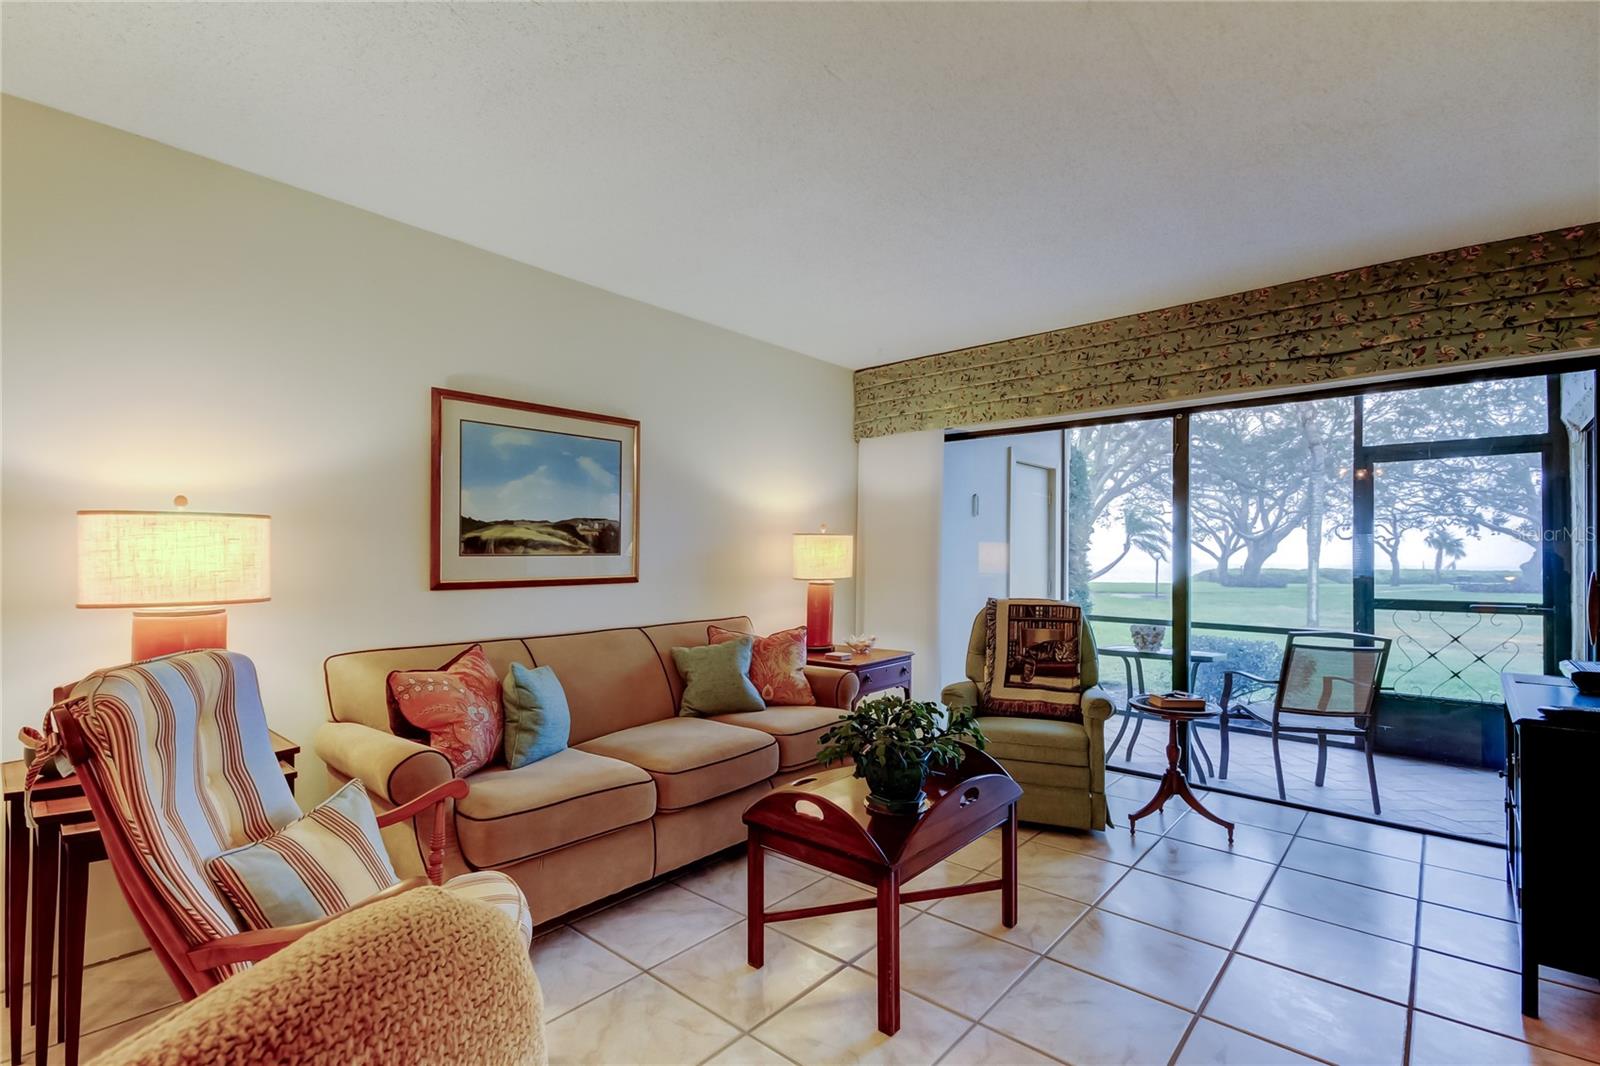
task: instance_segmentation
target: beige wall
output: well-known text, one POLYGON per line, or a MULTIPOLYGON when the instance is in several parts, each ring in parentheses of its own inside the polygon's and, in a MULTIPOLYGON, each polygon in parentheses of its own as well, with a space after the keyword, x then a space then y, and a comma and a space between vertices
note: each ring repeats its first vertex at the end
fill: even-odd
POLYGON ((932 430, 862 440, 858 445, 859 517, 860 546, 857 573, 860 588, 857 609, 864 631, 875 634, 883 647, 913 650, 914 698, 936 699, 948 673, 939 660, 939 564, 944 432, 932 430))
MULTIPOLYGON (((790 533, 825 522, 840 531, 854 528, 856 471, 849 372, 108 128, 6 96, 2 110, 3 377, 3 623, 0 668, 5 757, 16 757, 16 728, 41 717, 53 686, 128 657, 129 613, 74 609, 74 511, 85 508, 163 508, 180 491, 200 510, 268 511, 273 517, 273 601, 230 610, 230 645, 257 660, 272 726, 305 742, 326 712, 320 662, 331 652, 376 645, 600 627, 746 612, 765 630, 802 620, 804 587, 789 578, 790 533), (458 592, 427 591, 429 387, 446 386, 641 419, 641 581, 634 585, 458 592)), ((90 951, 128 944, 125 928, 105 920, 90 951)), ((310 759, 302 797, 323 795, 325 778, 310 759)), ((853 630, 849 583, 840 590, 839 632, 853 630)), ((108 879, 96 885, 93 905, 120 904, 108 879)))

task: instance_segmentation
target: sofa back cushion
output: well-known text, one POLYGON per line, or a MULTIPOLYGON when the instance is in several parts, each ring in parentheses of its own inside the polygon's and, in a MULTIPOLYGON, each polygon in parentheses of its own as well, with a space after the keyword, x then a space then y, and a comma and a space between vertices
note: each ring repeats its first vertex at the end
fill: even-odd
POLYGON ((676 715, 676 702, 668 681, 669 664, 665 666, 650 640, 638 628, 631 628, 527 638, 525 643, 535 666, 550 666, 567 696, 571 721, 569 744, 574 746, 603 735, 676 715))
POLYGON ((574 746, 607 734, 676 715, 685 684, 672 662, 671 648, 706 645, 708 625, 750 634, 754 630, 749 617, 735 616, 650 626, 510 639, 428 645, 344 653, 330 657, 324 664, 330 709, 334 721, 356 722, 428 742, 426 736, 392 714, 387 697, 387 676, 394 670, 435 670, 478 642, 502 681, 515 661, 527 667, 550 666, 567 696, 571 722, 569 743, 574 746))
MULTIPOLYGON (((391 712, 388 696, 388 675, 395 670, 436 670, 470 648, 474 641, 353 652, 332 656, 324 664, 331 716, 335 721, 355 722, 427 742, 427 733, 410 726, 391 712)), ((525 644, 516 638, 479 642, 497 677, 503 678, 514 661, 530 667, 534 665, 525 644)))
POLYGON ((743 616, 692 621, 644 627, 643 632, 657 650, 664 667, 670 688, 672 713, 677 713, 686 683, 673 664, 672 648, 705 646, 708 642, 708 627, 713 626, 742 633, 753 633, 753 627, 750 618, 743 616))

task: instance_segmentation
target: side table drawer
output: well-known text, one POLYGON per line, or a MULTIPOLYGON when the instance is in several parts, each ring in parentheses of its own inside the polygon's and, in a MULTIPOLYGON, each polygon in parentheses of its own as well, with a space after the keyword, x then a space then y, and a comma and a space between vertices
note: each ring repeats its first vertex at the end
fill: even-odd
POLYGON ((909 660, 887 663, 859 671, 862 693, 880 691, 887 688, 903 686, 909 687, 911 682, 911 664, 909 660))

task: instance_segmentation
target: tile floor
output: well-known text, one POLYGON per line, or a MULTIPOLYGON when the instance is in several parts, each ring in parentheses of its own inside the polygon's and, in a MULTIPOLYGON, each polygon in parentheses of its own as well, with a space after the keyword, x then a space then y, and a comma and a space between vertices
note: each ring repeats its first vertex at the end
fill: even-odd
MULTIPOLYGON (((83 992, 84 1002, 80 1044, 80 1062, 87 1063, 122 1040, 167 1014, 177 1006, 179 999, 170 979, 151 952, 143 951, 92 966, 86 970, 83 992)), ((32 1027, 25 1024, 22 1046, 25 1064, 35 1063, 32 1027)), ((49 1057, 52 1063, 62 1063, 63 1048, 53 1040, 49 1057)), ((10 1062, 9 1033, 0 1040, 4 1044, 5 1061, 10 1062)))
MULTIPOLYGON (((619 902, 540 933, 532 953, 544 990, 553 1063, 1075 1063, 1370 1063, 1577 1064, 1600 1061, 1600 983, 1552 971, 1544 975, 1540 1021, 1519 1014, 1516 946, 1497 850, 1219 795, 1213 806, 1240 823, 1231 852, 1220 829, 1171 804, 1130 839, 1124 828, 1097 834, 1025 829, 1021 846, 1021 923, 1012 931, 999 926, 997 898, 990 893, 908 905, 903 911, 903 1029, 892 1040, 876 1032, 874 926, 870 911, 769 926, 764 970, 744 965, 743 859, 716 858, 619 902)), ((147 952, 92 968, 86 1012, 85 1050, 96 1053, 172 1009, 170 986, 147 952)), ((858 887, 775 857, 768 857, 768 901, 797 907, 863 895, 858 887)), ((970 881, 998 860, 998 842, 987 838, 920 878, 919 887, 970 881)), ((1149 779, 1112 777, 1111 810, 1119 825, 1153 787, 1149 779)))
MULTIPOLYGON (((1498 842, 1504 838, 1504 785, 1495 770, 1458 766, 1380 752, 1375 758, 1383 820, 1418 828, 1498 842)), ((1284 767, 1286 798, 1292 802, 1371 817, 1372 809, 1364 755, 1348 748, 1330 746, 1324 786, 1315 786, 1315 744, 1283 741, 1280 746, 1284 767)), ((1270 738, 1231 729, 1228 779, 1217 783, 1231 790, 1276 800, 1277 790, 1270 738)), ((1134 732, 1131 724, 1108 761, 1109 766, 1159 774, 1165 767, 1166 730, 1163 723, 1145 721, 1131 755, 1127 749, 1134 732)), ((1214 765, 1221 752, 1217 729, 1208 723, 1198 731, 1214 765)), ((1112 738, 1121 727, 1120 718, 1110 723, 1112 738)))

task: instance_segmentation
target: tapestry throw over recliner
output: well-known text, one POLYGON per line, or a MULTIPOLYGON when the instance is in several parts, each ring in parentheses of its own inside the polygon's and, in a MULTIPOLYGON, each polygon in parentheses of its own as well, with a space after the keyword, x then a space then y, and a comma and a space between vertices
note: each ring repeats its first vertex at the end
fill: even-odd
POLYGON ((985 609, 984 673, 980 704, 984 715, 1055 718, 1081 723, 1082 676, 1080 668, 1082 609, 1075 604, 1033 599, 988 599, 985 609))

